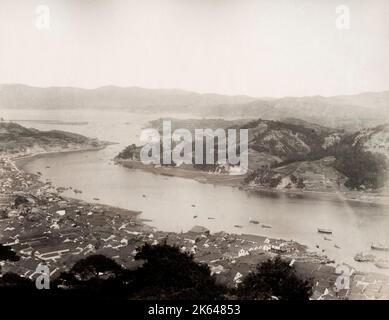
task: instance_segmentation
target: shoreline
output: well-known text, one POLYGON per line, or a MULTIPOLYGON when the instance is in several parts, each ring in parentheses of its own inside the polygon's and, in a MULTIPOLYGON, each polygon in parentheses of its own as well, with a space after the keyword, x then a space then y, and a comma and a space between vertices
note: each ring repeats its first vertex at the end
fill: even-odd
MULTIPOLYGON (((78 153, 87 152, 96 152, 102 150, 104 150, 107 146, 117 144, 115 143, 107 143, 98 147, 84 148, 68 150, 65 149, 61 151, 54 151, 42 152, 34 154, 30 154, 26 155, 13 157, 11 158, 16 169, 23 173, 27 173, 23 170, 23 166, 32 160, 40 157, 53 156, 64 154, 78 153)), ((73 197, 67 196, 62 197, 73 201, 82 202, 90 204, 94 204, 104 208, 109 209, 121 210, 127 214, 129 213, 133 216, 138 216, 143 212, 141 211, 131 210, 122 208, 117 206, 108 205, 99 203, 90 202, 78 199, 73 197)))
POLYGON ((345 201, 353 203, 360 203, 370 205, 376 205, 389 206, 389 195, 379 196, 381 195, 362 194, 354 191, 342 192, 343 191, 335 192, 308 190, 297 190, 271 189, 258 186, 251 186, 241 184, 244 180, 245 176, 238 176, 222 174, 214 174, 198 170, 192 169, 172 167, 155 167, 152 165, 146 165, 137 160, 128 160, 116 159, 114 162, 129 169, 137 169, 164 176, 168 176, 189 179, 202 183, 238 188, 246 192, 253 193, 259 193, 276 196, 279 195, 283 195, 291 197, 305 197, 319 199, 325 201, 345 201), (375 199, 370 199, 354 198, 357 197, 372 197, 375 199))
POLYGON ((210 173, 198 170, 188 169, 176 167, 155 167, 151 165, 145 165, 141 162, 136 160, 121 160, 115 159, 115 163, 119 164, 129 169, 139 169, 148 172, 164 176, 169 176, 181 178, 194 180, 201 183, 206 183, 210 184, 226 186, 235 187, 239 187, 245 176, 231 175, 224 175, 210 174, 210 173))
MULTIPOLYGON (((307 251, 307 247, 294 241, 287 241, 280 239, 270 239, 265 236, 257 235, 228 233, 224 232, 198 234, 190 231, 184 233, 164 232, 149 226, 140 219, 138 212, 95 203, 91 203, 73 198, 63 197, 56 192, 47 194, 45 190, 44 195, 49 201, 45 204, 50 207, 51 199, 55 193, 57 199, 52 212, 62 208, 60 204, 65 201, 66 215, 71 222, 75 219, 83 231, 77 231, 75 241, 83 234, 82 244, 94 247, 91 253, 104 254, 109 257, 117 259, 124 265, 133 266, 132 255, 136 247, 145 243, 153 243, 166 240, 168 243, 176 245, 194 254, 196 260, 207 263, 211 269, 225 270, 216 275, 230 285, 234 284, 234 278, 238 272, 244 275, 255 267, 257 263, 278 255, 289 261, 296 261, 296 266, 302 274, 309 274, 314 277, 317 282, 313 298, 337 299, 332 287, 335 269, 331 261, 324 255, 314 252, 307 251), (199 237, 203 239, 200 243, 196 242, 199 237), (100 241, 104 245, 98 249, 100 241), (104 223, 99 221, 104 219, 104 223)), ((9 158, 11 163, 17 160, 28 161, 35 157, 72 152, 98 151, 98 149, 80 149, 59 151, 9 158)), ((32 184, 38 187, 39 194, 45 184, 33 174, 29 174, 20 169, 18 174, 27 177, 31 176, 32 184)), ((48 217, 58 225, 60 237, 64 237, 61 233, 62 227, 68 235, 69 223, 54 220, 55 213, 48 217)), ((17 227, 22 222, 17 219, 6 228, 15 228, 14 233, 18 235, 17 227)), ((52 248, 52 244, 48 244, 48 251, 59 252, 57 247, 63 248, 63 244, 52 248)), ((74 262, 74 258, 67 262, 61 261, 62 267, 57 268, 71 267, 70 261, 74 262)), ((351 297, 353 293, 347 292, 343 297, 351 297)), ((78 250, 75 243, 69 250, 78 250)), ((50 230, 53 226, 49 224, 45 228, 50 230)), ((28 243, 24 240, 16 245, 28 243)), ((362 272, 355 275, 365 277, 362 272)), ((2 240, 8 235, 1 234, 2 240)), ((65 259, 69 256, 58 254, 65 259)), ((57 261, 53 261, 52 265, 57 266, 57 261)), ((7 240, 15 239, 15 235, 7 240)), ((28 195, 33 191, 27 190, 28 195)), ((67 235, 65 240, 70 239, 67 235)), ((77 251, 73 254, 79 255, 77 251)))
POLYGON ((24 165, 30 161, 36 158, 49 156, 53 155, 53 156, 61 154, 75 153, 82 152, 90 152, 104 150, 107 146, 112 145, 117 143, 105 143, 104 145, 96 147, 87 147, 78 149, 74 149, 68 150, 69 149, 58 150, 52 151, 42 152, 31 154, 22 155, 11 157, 15 164, 18 169, 21 170, 24 165))

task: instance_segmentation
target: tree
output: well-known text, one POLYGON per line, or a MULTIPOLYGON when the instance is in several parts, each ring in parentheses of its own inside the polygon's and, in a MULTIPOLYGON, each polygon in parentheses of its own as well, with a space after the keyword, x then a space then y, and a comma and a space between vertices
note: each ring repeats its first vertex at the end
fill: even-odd
POLYGON ((122 271, 122 267, 113 260, 102 255, 92 255, 88 257, 77 262, 72 268, 69 273, 79 280, 84 281, 94 278, 107 278, 115 276, 122 271))
POLYGON ((347 148, 337 155, 337 159, 335 167, 338 171, 342 173, 348 178, 345 184, 347 188, 359 190, 368 189, 377 189, 383 187, 387 178, 387 159, 381 154, 364 151, 359 148, 347 148))
POLYGON ((297 188, 302 189, 306 188, 305 187, 304 179, 300 177, 299 176, 297 183, 297 188))
POLYGON ((14 273, 4 273, 0 279, 0 287, 3 288, 9 288, 26 289, 30 289, 34 288, 35 290, 35 287, 31 280, 27 279, 29 278, 24 278, 14 273))
POLYGON ((124 269, 113 260, 102 255, 92 255, 79 261, 73 266, 69 272, 62 272, 57 279, 53 282, 53 289, 56 290, 56 294, 72 296, 93 296, 101 298, 110 299, 124 298, 129 288, 131 272, 124 269), (63 288, 67 288, 67 290, 62 290, 63 288))
POLYGON ((125 270, 114 261, 101 255, 94 255, 77 262, 69 272, 63 272, 55 282, 53 288, 57 288, 62 293, 61 288, 66 287, 66 292, 73 292, 82 295, 93 295, 110 299, 114 298, 149 299, 216 299, 222 297, 226 289, 216 284, 215 279, 210 276, 210 271, 208 265, 196 263, 191 255, 180 252, 178 247, 166 245, 166 243, 153 246, 146 244, 140 248, 135 259, 144 261, 143 266, 135 270, 125 270))
POLYGON ((15 262, 20 260, 20 257, 8 246, 7 246, 0 244, 0 261, 6 261, 6 260, 15 262))
POLYGON ((135 282, 136 298, 173 299, 216 299, 222 297, 224 288, 216 284, 215 279, 211 277, 209 268, 206 264, 202 264, 195 262, 192 255, 181 252, 179 248, 175 246, 171 246, 164 243, 153 246, 145 244, 136 255, 135 259, 145 261, 142 267, 136 271, 135 282))
MULTIPOLYGON (((6 246, 2 244, 0 244, 0 261, 11 261, 15 262, 20 260, 20 257, 8 246, 6 246)), ((4 280, 3 278, 1 282, 0 280, 0 285, 1 287, 4 283, 4 280)), ((0 267, 0 272, 1 270, 1 265, 0 267)))
POLYGON ((27 198, 23 196, 17 195, 15 198, 14 203, 15 207, 17 207, 21 205, 29 204, 29 202, 27 198))
POLYGON ((287 262, 283 261, 279 256, 274 259, 270 259, 262 264, 257 265, 256 272, 249 273, 243 280, 239 286, 237 292, 238 296, 245 299, 256 299, 267 300, 271 299, 288 300, 308 300, 312 293, 312 281, 299 278, 294 268, 290 266, 287 262))

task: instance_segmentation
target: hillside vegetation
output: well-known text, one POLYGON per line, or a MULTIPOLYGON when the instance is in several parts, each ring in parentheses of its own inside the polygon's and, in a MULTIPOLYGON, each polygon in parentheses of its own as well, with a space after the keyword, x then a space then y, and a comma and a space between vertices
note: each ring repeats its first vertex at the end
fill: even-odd
MULTIPOLYGON (((351 133, 292 118, 281 121, 257 119, 258 120, 235 120, 229 121, 217 119, 173 120, 172 129, 181 128, 186 128, 193 132, 195 128, 208 128, 212 129, 221 128, 248 129, 249 135, 249 171, 244 182, 249 185, 280 189, 302 189, 322 191, 335 191, 345 187, 352 190, 375 190, 384 187, 388 179, 387 171, 389 158, 389 125, 383 125, 351 133)), ((139 147, 131 145, 117 156, 121 159, 139 159, 139 147)), ((193 168, 216 173, 224 173, 220 166, 216 165, 193 165, 193 168)), ((162 119, 150 123, 154 127, 161 130, 162 119)))
POLYGON ((54 130, 55 131, 41 131, 34 129, 26 128, 18 124, 10 122, 0 122, 0 153, 3 153, 19 155, 25 155, 34 153, 45 152, 69 150, 84 148, 97 148, 103 146, 105 143, 95 139, 91 139, 84 136, 72 133, 54 130))

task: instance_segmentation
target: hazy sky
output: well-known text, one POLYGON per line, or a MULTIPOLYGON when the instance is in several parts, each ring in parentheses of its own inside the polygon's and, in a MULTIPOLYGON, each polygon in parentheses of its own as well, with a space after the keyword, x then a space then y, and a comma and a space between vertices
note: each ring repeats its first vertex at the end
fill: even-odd
POLYGON ((260 96, 287 96, 348 94, 369 91, 389 90, 389 0, 274 0, 270 1, 254 0, 16 0, 0 0, 0 83, 22 83, 39 86, 76 86, 90 88, 106 85, 137 86, 152 88, 179 88, 197 91, 260 96), (36 9, 37 5, 46 5, 50 10, 50 30, 36 28, 36 9), (336 7, 343 4, 350 8, 350 29, 337 29, 336 24, 336 7))

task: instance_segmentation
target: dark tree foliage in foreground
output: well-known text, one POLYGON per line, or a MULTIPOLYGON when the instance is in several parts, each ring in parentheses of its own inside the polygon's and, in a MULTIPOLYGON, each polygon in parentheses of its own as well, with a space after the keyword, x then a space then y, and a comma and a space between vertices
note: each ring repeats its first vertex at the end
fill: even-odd
POLYGON ((33 283, 27 278, 20 277, 20 276, 14 273, 4 273, 0 278, 0 288, 15 288, 24 290, 27 289, 34 289, 35 287, 33 283))
POLYGON ((126 291, 128 291, 127 285, 132 273, 123 268, 113 260, 102 255, 92 255, 79 261, 72 267, 70 271, 61 273, 59 277, 54 282, 53 288, 59 290, 57 289, 67 288, 67 291, 77 291, 77 294, 82 295, 97 296, 109 298, 116 298, 121 296, 125 296, 126 291))
POLYGON ((237 292, 238 297, 245 299, 254 299, 267 300, 271 299, 286 300, 308 300, 312 294, 312 284, 310 280, 305 280, 300 278, 293 267, 289 266, 288 262, 283 261, 279 256, 273 259, 258 265, 256 271, 247 275, 239 286, 237 292))
POLYGON ((10 247, 0 244, 0 261, 7 261, 5 260, 12 261, 19 261, 20 258, 10 247))
POLYGON ((88 257, 77 262, 72 268, 70 272, 75 277, 80 280, 85 281, 89 280, 93 278, 108 278, 111 276, 115 276, 121 272, 122 270, 121 266, 114 261, 102 255, 93 255, 88 257))
POLYGON ((210 271, 207 265, 196 262, 192 255, 181 252, 179 248, 162 243, 154 246, 147 244, 140 248, 135 259, 143 262, 142 266, 135 270, 128 270, 122 267, 113 260, 102 255, 93 255, 79 261, 67 272, 61 273, 58 278, 51 282, 49 290, 38 291, 33 280, 23 278, 15 274, 8 273, 0 277, 0 292, 12 293, 17 296, 22 292, 38 294, 75 299, 81 298, 122 299, 147 299, 168 300, 189 299, 187 300, 204 299, 210 300, 234 298, 243 299, 270 299, 274 297, 287 300, 301 300, 308 299, 311 294, 311 282, 298 278, 294 269, 280 259, 270 260, 258 266, 256 272, 252 273, 245 277, 243 282, 236 290, 217 284, 215 278, 210 275, 210 271))
POLYGON ((221 286, 217 285, 214 278, 210 276, 210 272, 209 267, 205 264, 201 264, 194 261, 193 256, 186 253, 181 252, 179 248, 175 246, 170 246, 165 243, 154 246, 148 244, 144 245, 134 259, 145 261, 144 266, 136 271, 135 281, 136 297, 142 299, 146 298, 165 299, 216 299, 221 298, 224 290, 221 286))
MULTIPOLYGON (((22 289, 22 290, 27 289, 31 289, 32 287, 31 282, 27 279, 25 279, 14 273, 6 273, 0 276, 0 289, 5 288, 16 288, 17 290, 22 289)), ((20 260, 20 257, 8 246, 0 244, 0 261, 9 261, 16 262, 20 260)), ((1 272, 1 266, 0 269, 1 272)), ((0 293, 1 295, 1 290, 0 293)))
POLYGON ((77 262, 69 272, 63 272, 55 282, 55 288, 67 288, 91 294, 109 297, 118 297, 134 299, 214 299, 221 298, 224 288, 216 284, 215 279, 210 276, 210 271, 208 266, 194 261, 193 256, 180 252, 178 247, 170 246, 165 243, 153 246, 146 244, 141 248, 134 259, 144 261, 144 265, 135 270, 125 270, 114 261, 101 255, 94 255, 77 262))

